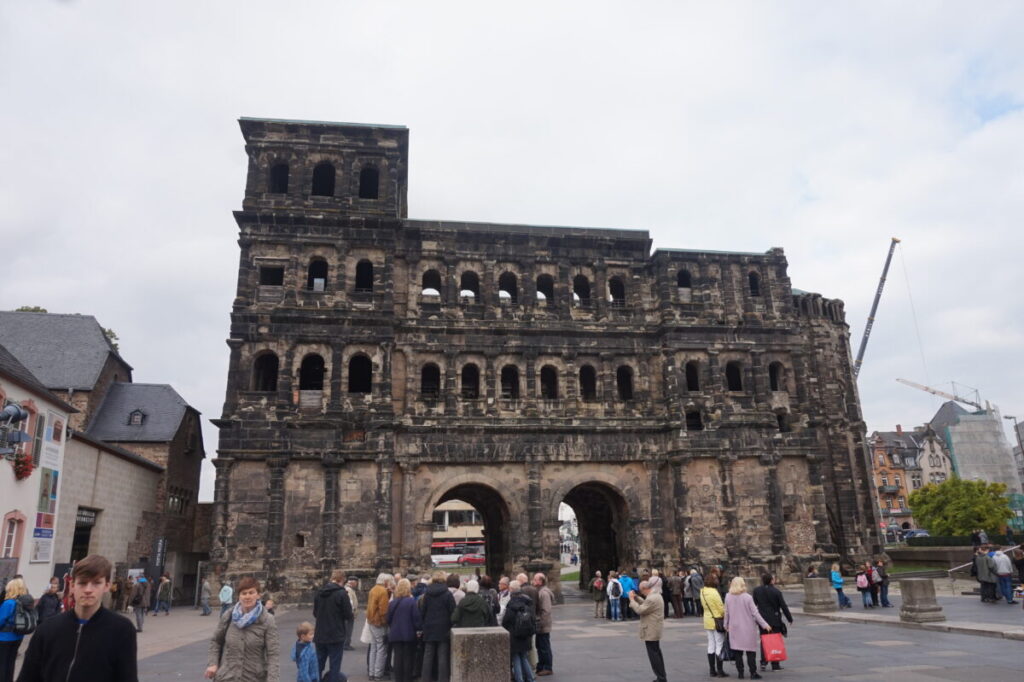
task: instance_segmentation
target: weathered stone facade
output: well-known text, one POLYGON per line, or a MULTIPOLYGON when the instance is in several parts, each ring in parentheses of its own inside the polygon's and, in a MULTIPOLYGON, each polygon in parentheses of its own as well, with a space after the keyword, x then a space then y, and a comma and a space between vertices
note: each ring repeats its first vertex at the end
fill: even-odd
POLYGON ((241 119, 250 166, 242 211, 236 212, 241 254, 230 336, 230 365, 217 464, 212 559, 228 575, 255 574, 287 598, 308 599, 307 589, 337 565, 358 573, 393 568, 428 569, 433 508, 453 497, 472 503, 484 517, 489 572, 552 568, 559 554, 557 509, 563 500, 576 509, 581 531, 583 572, 626 565, 674 566, 682 562, 724 563, 731 571, 795 571, 808 557, 856 559, 879 549, 878 526, 842 302, 791 290, 784 252, 731 253, 652 249, 644 231, 537 227, 409 220, 406 215, 408 129, 400 127, 241 119))

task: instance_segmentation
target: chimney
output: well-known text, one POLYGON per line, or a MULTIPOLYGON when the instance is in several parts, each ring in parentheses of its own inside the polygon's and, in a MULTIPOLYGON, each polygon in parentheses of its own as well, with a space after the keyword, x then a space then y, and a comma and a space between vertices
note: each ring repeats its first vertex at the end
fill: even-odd
POLYGON ((896 426, 896 431, 897 435, 902 435, 903 433, 902 427, 899 423, 896 426))

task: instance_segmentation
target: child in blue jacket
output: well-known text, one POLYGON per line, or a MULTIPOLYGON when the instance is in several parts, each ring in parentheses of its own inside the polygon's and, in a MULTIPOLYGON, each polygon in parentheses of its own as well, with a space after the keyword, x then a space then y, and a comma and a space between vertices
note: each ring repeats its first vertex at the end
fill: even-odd
POLYGON ((831 567, 831 579, 832 587, 836 590, 839 606, 841 608, 851 608, 852 605, 848 597, 844 594, 843 589, 844 583, 839 564, 834 562, 831 567))
POLYGON ((297 640, 291 652, 291 660, 295 662, 297 667, 297 682, 319 682, 318 659, 313 641, 314 627, 310 622, 302 622, 297 629, 297 640))

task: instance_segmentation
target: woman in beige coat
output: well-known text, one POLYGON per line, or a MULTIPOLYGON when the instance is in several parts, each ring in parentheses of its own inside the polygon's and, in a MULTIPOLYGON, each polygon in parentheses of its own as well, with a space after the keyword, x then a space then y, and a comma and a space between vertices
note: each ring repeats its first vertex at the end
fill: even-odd
POLYGON ((209 649, 209 664, 204 676, 217 682, 280 682, 278 630, 273 616, 265 610, 260 600, 260 583, 253 578, 247 576, 238 583, 238 601, 233 609, 223 615, 214 633, 209 649))

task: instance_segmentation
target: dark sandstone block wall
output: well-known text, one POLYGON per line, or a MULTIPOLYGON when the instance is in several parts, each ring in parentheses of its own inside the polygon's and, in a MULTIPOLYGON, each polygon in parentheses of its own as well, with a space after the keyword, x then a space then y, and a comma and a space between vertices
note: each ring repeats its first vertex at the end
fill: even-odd
POLYGON ((646 232, 407 220, 406 210, 408 132, 405 128, 242 119, 250 165, 243 208, 234 215, 240 231, 239 277, 228 342, 231 358, 221 431, 213 524, 214 562, 230 575, 255 573, 288 598, 308 599, 308 589, 336 565, 367 576, 381 569, 428 570, 433 506, 455 495, 477 506, 485 518, 490 572, 549 568, 557 562, 559 502, 576 507, 584 537, 583 571, 629 565, 723 564, 736 573, 765 568, 795 573, 810 559, 861 558, 880 549, 864 456, 865 431, 850 367, 849 337, 841 302, 791 290, 782 249, 760 254, 657 250, 646 232), (335 166, 331 196, 310 196, 313 177, 326 162, 335 166), (354 363, 367 361, 372 371, 368 393, 351 393, 354 363), (502 369, 517 369, 519 397, 503 395, 502 369), (272 166, 288 163, 288 191, 271 185, 272 166), (464 370, 469 363, 479 369, 479 390, 465 394, 464 370), (366 167, 375 169, 377 199, 362 198, 366 167), (587 365, 595 370, 594 396, 585 396, 579 371, 587 365), (573 300, 574 280, 582 275, 590 286, 591 299, 573 300), (739 390, 729 390, 725 368, 738 362, 739 390), (436 367, 437 388, 424 393, 424 367, 436 367), (620 396, 620 371, 631 374, 632 396, 620 396), (278 362, 269 382, 259 368, 271 355, 278 362), (476 292, 463 296, 467 273, 476 274, 476 292), (541 384, 546 372, 557 379, 553 397, 541 384), (498 291, 514 275, 515 300, 498 291), (370 285, 358 275, 368 261, 373 269, 370 285))

